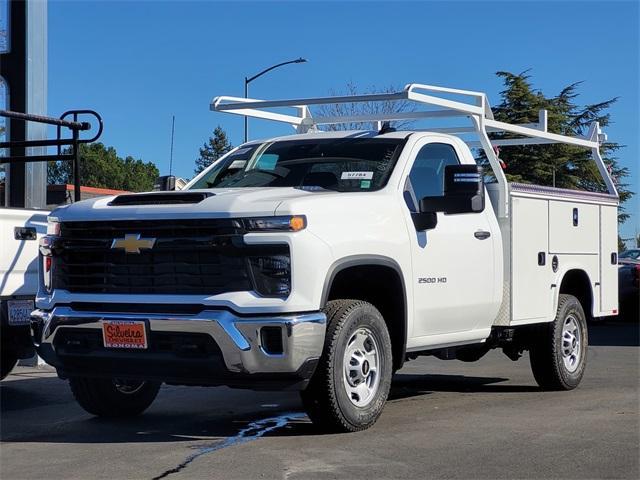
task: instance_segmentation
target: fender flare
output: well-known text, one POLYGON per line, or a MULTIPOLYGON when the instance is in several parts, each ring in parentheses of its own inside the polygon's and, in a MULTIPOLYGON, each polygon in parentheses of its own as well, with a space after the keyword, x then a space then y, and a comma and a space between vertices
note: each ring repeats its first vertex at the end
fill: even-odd
POLYGON ((400 280, 402 290, 404 313, 403 335, 400 357, 396 363, 397 369, 401 368, 405 360, 406 352, 408 329, 408 307, 407 292, 404 277, 400 265, 392 258, 380 255, 370 254, 363 254, 344 257, 335 261, 329 268, 325 277, 321 299, 320 308, 323 309, 327 303, 330 290, 334 280, 338 273, 350 267, 371 265, 388 267, 395 271, 400 280))

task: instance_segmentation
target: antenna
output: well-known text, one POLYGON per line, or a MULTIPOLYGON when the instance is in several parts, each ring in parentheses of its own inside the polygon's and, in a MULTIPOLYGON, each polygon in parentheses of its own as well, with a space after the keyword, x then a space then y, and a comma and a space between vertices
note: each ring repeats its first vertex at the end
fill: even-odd
POLYGON ((172 121, 171 138, 170 153, 169 174, 170 176, 172 173, 172 167, 173 155, 174 137, 175 117, 175 115, 172 115, 172 121))

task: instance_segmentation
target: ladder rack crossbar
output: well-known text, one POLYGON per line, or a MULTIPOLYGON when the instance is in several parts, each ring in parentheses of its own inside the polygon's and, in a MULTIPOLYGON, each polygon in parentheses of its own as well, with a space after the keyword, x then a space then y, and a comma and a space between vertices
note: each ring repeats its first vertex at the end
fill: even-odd
POLYGON ((500 201, 500 216, 507 213, 507 182, 493 148, 502 146, 540 145, 558 143, 577 146, 590 149, 594 160, 611 194, 617 196, 617 191, 599 151, 600 145, 606 139, 597 122, 593 122, 586 136, 570 136, 553 133, 547 130, 548 113, 544 110, 539 111, 538 122, 517 125, 495 120, 486 93, 413 83, 398 92, 275 100, 262 100, 225 96, 220 96, 213 99, 210 105, 211 110, 242 115, 291 124, 300 134, 315 131, 319 125, 370 123, 379 124, 384 121, 441 119, 467 117, 471 122, 472 127, 458 126, 443 126, 438 128, 411 130, 437 132, 459 135, 476 134, 480 141, 463 140, 471 147, 484 149, 502 190, 500 201), (413 107, 428 108, 419 110, 410 108, 399 112, 378 112, 356 115, 312 116, 308 107, 314 105, 348 104, 374 102, 399 102, 408 102, 413 107), (514 138, 489 139, 488 133, 504 133, 513 134, 514 138), (269 110, 270 108, 296 108, 295 114, 288 114, 269 110))
POLYGON ((294 106, 348 103, 359 103, 385 101, 398 101, 407 100, 408 96, 407 92, 396 92, 398 93, 345 96, 292 99, 294 100, 276 100, 270 101, 240 98, 236 97, 216 97, 212 103, 212 110, 225 111, 249 108, 296 107, 294 106), (222 102, 235 100, 238 103, 224 103, 222 102))
POLYGON ((412 120, 433 118, 454 117, 466 116, 466 113, 460 112, 453 112, 449 110, 432 110, 434 111, 404 112, 380 113, 364 115, 343 116, 323 117, 314 117, 306 121, 311 122, 315 125, 350 123, 360 123, 380 121, 412 120))

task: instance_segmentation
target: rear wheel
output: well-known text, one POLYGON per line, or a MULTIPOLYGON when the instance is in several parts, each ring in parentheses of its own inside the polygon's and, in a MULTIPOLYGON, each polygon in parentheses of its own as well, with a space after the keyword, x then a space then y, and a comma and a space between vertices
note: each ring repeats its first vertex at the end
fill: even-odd
POLYGON ((16 366, 18 359, 14 352, 7 349, 3 348, 0 355, 0 380, 3 380, 12 370, 16 366))
POLYGON ((588 341, 588 336, 586 318, 583 308, 578 299, 570 295, 560 294, 557 313, 554 321, 541 327, 530 349, 530 360, 533 373, 536 380, 540 387, 549 390, 570 390, 578 386, 585 372, 588 341))
POLYGON ((375 423, 381 413, 389 393, 393 368, 391 342, 387 328, 382 316, 374 306, 366 302, 357 300, 336 300, 328 303, 325 312, 327 316, 327 330, 323 353, 316 371, 307 389, 300 394, 306 410, 313 423, 328 431, 352 432, 368 428, 375 423))
POLYGON ((76 400, 87 412, 97 416, 112 417, 125 417, 138 415, 148 408, 157 396, 161 384, 157 382, 94 378, 76 377, 69 380, 71 389, 76 400))

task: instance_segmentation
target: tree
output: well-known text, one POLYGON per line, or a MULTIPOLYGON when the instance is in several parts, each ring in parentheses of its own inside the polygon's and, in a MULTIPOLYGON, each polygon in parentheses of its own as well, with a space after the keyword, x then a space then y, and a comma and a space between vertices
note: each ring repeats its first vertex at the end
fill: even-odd
MULTIPOLYGON (((313 115, 323 117, 339 117, 376 114, 386 114, 416 111, 413 102, 401 101, 364 102, 352 103, 330 104, 321 105, 314 110, 313 115)), ((353 82, 347 82, 345 90, 341 91, 331 90, 329 95, 336 96, 366 94, 394 93, 400 90, 394 86, 390 86, 382 88, 372 87, 360 92, 353 82)), ((353 122, 350 123, 321 125, 321 129, 328 131, 359 130, 372 130, 372 122, 353 122)), ((412 121, 398 121, 390 123, 392 127, 399 129, 405 129, 410 127, 412 121)))
POLYGON ((618 252, 622 252, 626 250, 626 243, 619 234, 618 237, 618 252))
MULTIPOLYGON (((548 131, 555 133, 574 136, 585 136, 591 123, 597 120, 603 128, 610 124, 609 107, 617 101, 617 97, 602 102, 580 106, 576 101, 578 88, 581 82, 573 83, 561 90, 557 96, 547 97, 540 91, 533 88, 527 71, 517 74, 501 71, 496 74, 504 80, 504 89, 500 94, 501 102, 493 111, 496 120, 516 124, 538 122, 538 111, 545 108, 548 112, 548 131)), ((571 189, 595 191, 606 191, 605 185, 588 149, 564 144, 552 144, 504 147, 500 152, 499 157, 506 165, 505 173, 508 180, 514 182, 530 183, 571 189)), ((634 193, 629 190, 624 180, 629 174, 628 168, 619 166, 615 153, 624 146, 614 142, 606 142, 601 145, 600 151, 618 190, 620 196, 619 223, 623 222, 630 216, 625 211, 623 205, 634 193)), ((513 138, 514 134, 504 133, 491 133, 491 139, 513 138)), ((486 157, 482 154, 479 161, 486 164, 486 157)))
MULTIPOLYGON (((154 182, 159 174, 158 168, 151 162, 147 162, 128 156, 124 158, 119 157, 114 147, 107 147, 99 142, 88 144, 80 144, 80 171, 81 185, 86 186, 131 191, 135 192, 152 190, 154 182)), ((52 184, 63 184, 70 183, 72 179, 72 162, 66 161, 62 162, 48 162, 48 182, 52 184)))
POLYGON ((198 174, 222 156, 231 150, 233 147, 228 140, 226 132, 218 125, 214 130, 213 135, 199 150, 199 158, 196 159, 194 173, 198 174))

